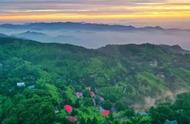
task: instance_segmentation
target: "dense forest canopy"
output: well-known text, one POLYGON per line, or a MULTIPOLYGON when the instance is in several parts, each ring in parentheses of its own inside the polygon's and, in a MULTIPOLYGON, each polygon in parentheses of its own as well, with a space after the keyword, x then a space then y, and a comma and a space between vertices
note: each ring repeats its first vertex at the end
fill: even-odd
POLYGON ((137 45, 133 44, 127 45, 110 45, 97 49, 88 49, 67 44, 43 43, 39 43, 34 41, 19 39, 4 36, 0 38, 0 123, 5 124, 68 124, 72 123, 81 124, 171 124, 190 124, 190 93, 188 93, 190 86, 190 52, 182 49, 178 46, 157 45, 147 44, 137 45))

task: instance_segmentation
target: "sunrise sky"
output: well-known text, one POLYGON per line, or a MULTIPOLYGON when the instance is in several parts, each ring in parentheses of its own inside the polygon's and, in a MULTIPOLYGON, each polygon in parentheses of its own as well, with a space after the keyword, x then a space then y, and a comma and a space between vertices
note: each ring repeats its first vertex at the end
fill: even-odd
POLYGON ((158 25, 163 27, 172 28, 179 28, 190 29, 190 0, 0 0, 0 23, 12 23, 35 22, 49 22, 62 21, 85 22, 103 23, 120 24, 133 25, 140 26, 151 25, 153 26, 158 25))

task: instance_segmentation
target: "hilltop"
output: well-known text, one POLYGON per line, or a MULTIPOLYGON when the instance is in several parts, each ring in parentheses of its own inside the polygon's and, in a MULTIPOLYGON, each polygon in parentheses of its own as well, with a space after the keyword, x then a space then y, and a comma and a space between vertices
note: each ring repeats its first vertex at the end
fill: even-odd
MULTIPOLYGON (((145 102, 147 97, 154 101, 162 99, 166 97, 174 97, 172 95, 183 90, 189 90, 190 64, 189 65, 190 57, 189 51, 184 50, 178 46, 157 45, 147 44, 137 45, 133 44, 125 45, 110 45, 97 49, 87 49, 85 48, 67 44, 45 43, 40 43, 32 41, 9 38, 1 38, 0 42, 1 56, 1 63, 17 58, 30 63, 35 66, 41 66, 41 69, 46 70, 50 75, 54 74, 56 76, 53 82, 60 82, 60 85, 70 84, 74 87, 82 86, 95 88, 97 90, 97 94, 102 96, 109 100, 112 104, 116 104, 116 101, 126 102, 126 104, 131 105, 138 104, 141 109, 150 104, 145 102), (165 96, 167 92, 170 96, 165 96), (162 98, 155 99, 159 96, 162 98), (184 73, 186 76, 184 79, 184 73)), ((17 81, 25 81, 24 77, 17 81)), ((16 81, 11 83, 16 83, 16 81)))
MULTIPOLYGON (((67 103, 75 106, 82 107, 79 105, 90 106, 94 106, 110 110, 117 112, 131 108, 135 109, 137 111, 144 111, 162 102, 174 102, 177 94, 188 92, 190 88, 190 56, 189 51, 184 50, 179 46, 157 45, 147 44, 135 45, 137 44, 121 45, 110 45, 97 49, 88 49, 81 47, 67 44, 47 43, 41 43, 33 41, 7 37, 1 37, 0 40, 0 92, 2 99, 7 96, 12 102, 11 104, 17 104, 17 99, 21 100, 18 105, 22 104, 22 102, 30 103, 32 99, 45 99, 50 97, 49 103, 52 99, 53 100, 50 106, 56 110, 60 111, 60 107, 67 103), (81 91, 84 95, 84 99, 77 101, 77 97, 74 94, 81 91), (88 89, 90 89, 91 96, 88 95, 88 89), (93 97, 93 103, 90 98, 93 97), (25 101, 21 101, 24 99, 28 99, 25 101)), ((51 112, 53 119, 55 115, 51 112)), ((80 109, 75 113, 79 112, 80 109)), ((94 110, 94 108, 89 110, 94 110)))

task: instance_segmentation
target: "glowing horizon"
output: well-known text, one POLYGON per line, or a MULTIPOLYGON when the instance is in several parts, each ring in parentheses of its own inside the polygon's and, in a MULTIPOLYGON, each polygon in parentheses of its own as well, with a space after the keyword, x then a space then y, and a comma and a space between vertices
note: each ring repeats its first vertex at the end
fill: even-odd
POLYGON ((103 0, 80 0, 76 1, 62 0, 28 0, 27 2, 23 0, 2 0, 0 3, 0 22, 39 22, 68 21, 98 22, 105 23, 116 23, 123 24, 146 25, 157 25, 166 27, 177 28, 190 28, 190 0, 130 0, 129 1, 121 0, 116 1, 110 0, 111 1, 103 0))

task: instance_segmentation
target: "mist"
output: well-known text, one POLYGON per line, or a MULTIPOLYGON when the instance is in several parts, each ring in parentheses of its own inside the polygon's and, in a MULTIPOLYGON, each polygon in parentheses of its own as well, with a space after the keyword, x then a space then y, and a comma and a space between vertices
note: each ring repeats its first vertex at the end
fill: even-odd
POLYGON ((105 30, 107 31, 99 30, 86 30, 78 29, 74 30, 75 29, 48 30, 26 29, 12 29, 0 28, 0 33, 6 34, 7 35, 16 37, 21 38, 34 40, 45 43, 66 43, 81 46, 83 47, 96 49, 97 48, 102 47, 109 44, 140 44, 144 43, 159 44, 176 45, 180 45, 182 48, 190 50, 190 31, 180 30, 153 30, 145 31, 141 30, 119 31, 111 31, 105 30))

